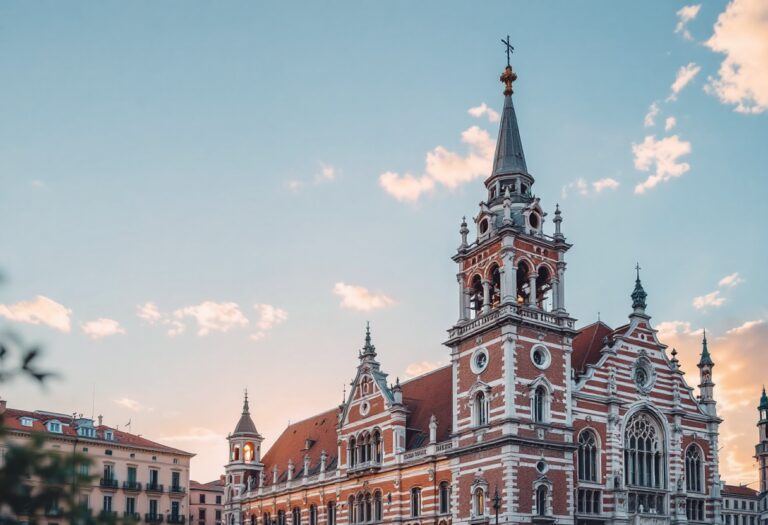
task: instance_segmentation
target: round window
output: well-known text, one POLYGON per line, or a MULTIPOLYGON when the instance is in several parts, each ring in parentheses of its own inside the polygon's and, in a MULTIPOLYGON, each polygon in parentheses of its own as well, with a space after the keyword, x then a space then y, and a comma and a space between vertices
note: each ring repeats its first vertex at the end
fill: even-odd
POLYGON ((531 360, 536 367, 543 370, 549 367, 551 363, 551 356, 547 348, 542 345, 536 345, 531 350, 531 360))
POLYGON ((472 357, 471 364, 471 369, 473 373, 478 374, 482 372, 487 368, 489 357, 487 350, 484 348, 476 350, 472 357))
POLYGON ((479 230, 481 234, 485 234, 488 231, 489 223, 487 218, 481 221, 479 225, 479 230))
POLYGON ((370 404, 366 401, 364 401, 360 406, 360 412, 363 416, 367 415, 370 409, 370 404))
POLYGON ((540 224, 540 220, 538 214, 536 213, 531 213, 529 216, 529 223, 532 229, 538 229, 540 224))
POLYGON ((548 466, 546 462, 542 459, 537 462, 536 467, 536 468, 538 472, 543 474, 544 473, 548 470, 548 466))

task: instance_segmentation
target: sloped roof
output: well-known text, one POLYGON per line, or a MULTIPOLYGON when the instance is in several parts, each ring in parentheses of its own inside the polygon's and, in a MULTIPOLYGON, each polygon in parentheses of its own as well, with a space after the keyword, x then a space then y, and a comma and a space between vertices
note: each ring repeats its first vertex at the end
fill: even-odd
POLYGON ((746 486, 740 485, 731 485, 725 484, 722 491, 723 495, 737 496, 752 497, 757 497, 758 491, 746 486))
POLYGON ((599 321, 582 328, 579 333, 573 340, 572 367, 579 373, 584 373, 588 364, 596 364, 600 358, 600 351, 604 345, 603 341, 605 337, 609 337, 615 331, 605 323, 599 321))
POLYGON ((194 480, 190 480, 190 490, 198 490, 220 492, 224 492, 224 484, 221 479, 217 479, 206 483, 201 483, 194 480))
POLYGON ((97 438, 86 438, 77 435, 70 416, 48 412, 36 411, 29 411, 7 408, 2 415, 4 427, 21 432, 40 432, 53 436, 76 437, 81 440, 89 440, 100 441, 106 444, 113 444, 182 455, 194 456, 194 454, 158 443, 138 435, 129 433, 104 425, 94 425, 97 438), (49 420, 62 422, 61 433, 55 433, 47 431, 46 424, 49 420), (33 422, 32 427, 22 425, 20 419, 24 417, 32 418, 33 422), (113 431, 113 440, 104 440, 105 431, 113 431))
MULTIPOLYGON (((309 476, 319 472, 320 454, 324 449, 328 456, 326 466, 328 470, 334 469, 338 460, 337 455, 337 428, 338 408, 334 408, 306 419, 290 424, 277 439, 262 458, 266 484, 272 484, 272 469, 275 464, 278 468, 278 482, 286 480, 288 461, 292 460, 294 467, 294 477, 303 476, 304 455, 308 453, 310 460, 309 476), (307 439, 311 440, 309 449, 306 448, 307 439)), ((452 425, 451 405, 452 401, 451 384, 451 366, 445 366, 400 384, 403 390, 403 402, 408 410, 406 449, 416 448, 425 445, 428 438, 430 417, 434 414, 438 421, 438 441, 448 440, 452 425)))

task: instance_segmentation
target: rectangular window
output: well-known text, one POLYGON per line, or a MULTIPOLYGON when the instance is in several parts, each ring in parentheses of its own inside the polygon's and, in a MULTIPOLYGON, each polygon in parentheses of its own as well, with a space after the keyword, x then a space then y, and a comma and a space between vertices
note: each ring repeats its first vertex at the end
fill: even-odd
POLYGON ((111 512, 112 510, 112 496, 106 494, 103 498, 103 511, 106 512, 111 512))
POLYGON ((127 468, 127 480, 129 484, 133 485, 136 483, 137 479, 137 468, 134 466, 130 466, 128 467, 127 468))
POLYGON ((220 521, 222 516, 222 511, 217 509, 215 512, 215 517, 217 521, 220 521))
POLYGON ((127 497, 126 500, 126 513, 130 514, 134 514, 136 511, 136 501, 134 497, 127 497))
POLYGON ((179 518, 180 507, 180 503, 177 501, 173 501, 171 504, 171 516, 175 518, 179 518))
POLYGON ((157 516, 158 514, 158 500, 154 499, 150 499, 149 502, 149 514, 153 516, 157 516))
POLYGON ((111 464, 105 464, 103 470, 103 476, 106 481, 110 481, 115 479, 114 472, 114 466, 111 464))
POLYGON ((601 492, 598 490, 579 488, 577 496, 577 512, 580 514, 601 514, 601 492))
POLYGON ((704 521, 705 518, 704 513, 704 500, 688 499, 686 503, 686 509, 687 519, 690 521, 704 521))
POLYGON ((172 473, 172 482, 171 484, 173 489, 177 489, 180 488, 180 473, 176 471, 175 471, 173 472, 172 473))
POLYGON ((85 477, 89 476, 89 464, 85 463, 80 463, 79 466, 79 475, 85 477))
POLYGON ((199 496, 199 503, 201 504, 205 504, 206 502, 206 494, 202 493, 199 496))
POLYGON ((222 503, 222 497, 221 495, 217 495, 216 498, 216 504, 219 505, 222 503))
POLYGON ((150 469, 149 472, 149 484, 153 486, 157 485, 159 480, 159 471, 156 469, 150 469))
POLYGON ((88 494, 81 494, 79 498, 79 504, 82 509, 86 510, 90 509, 89 496, 88 494))
POLYGON ((203 521, 206 519, 206 509, 202 508, 201 508, 199 509, 198 510, 198 520, 203 521))

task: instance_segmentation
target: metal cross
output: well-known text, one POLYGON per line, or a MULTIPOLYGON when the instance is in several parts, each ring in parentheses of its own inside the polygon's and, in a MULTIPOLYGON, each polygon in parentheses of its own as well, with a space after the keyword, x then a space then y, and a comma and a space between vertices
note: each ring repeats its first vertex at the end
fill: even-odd
POLYGON ((510 38, 508 34, 506 40, 502 39, 501 40, 502 43, 505 44, 506 48, 507 61, 507 65, 511 67, 510 58, 510 57, 514 50, 514 48, 510 43, 510 38))
POLYGON ((637 263, 636 266, 637 276, 638 281, 639 279, 639 272, 641 268, 639 265, 639 263, 637 263))

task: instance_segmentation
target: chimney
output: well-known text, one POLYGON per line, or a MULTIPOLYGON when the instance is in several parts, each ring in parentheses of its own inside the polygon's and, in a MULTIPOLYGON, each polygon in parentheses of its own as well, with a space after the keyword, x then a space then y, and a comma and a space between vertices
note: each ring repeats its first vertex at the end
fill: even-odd
POLYGON ((104 416, 100 415, 98 417, 98 425, 101 426, 102 426, 103 417, 104 416))
POLYGON ((6 400, 2 399, 0 399, 0 415, 5 413, 6 411, 7 404, 6 400))

